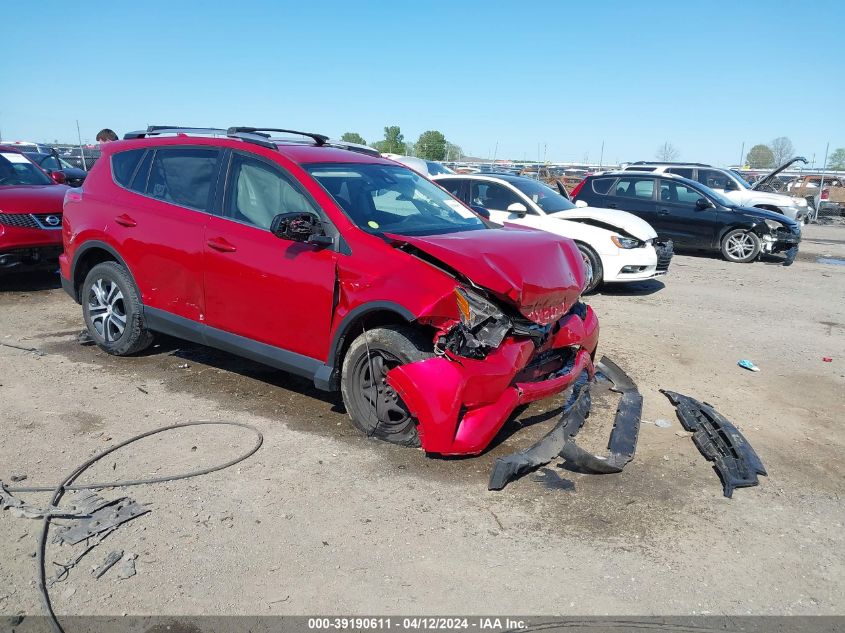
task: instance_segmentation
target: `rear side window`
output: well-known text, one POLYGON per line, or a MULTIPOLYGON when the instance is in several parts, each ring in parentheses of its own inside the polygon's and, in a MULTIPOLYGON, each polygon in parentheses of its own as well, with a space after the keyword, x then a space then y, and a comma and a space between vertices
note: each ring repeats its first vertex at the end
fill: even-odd
POLYGON ((463 181, 464 180, 458 179, 447 179, 435 181, 436 183, 444 188, 444 189, 457 198, 459 198, 459 195, 463 181))
POLYGON ((129 187, 130 189, 139 193, 145 193, 152 160, 154 154, 154 150, 148 150, 137 169, 129 187))
POLYGON ((603 195, 608 193, 613 183, 617 179, 613 178, 597 178, 592 181, 592 190, 597 194, 603 195))
POLYGON ((666 173, 670 173, 675 174, 688 179, 693 179, 693 168, 683 168, 673 167, 665 169, 666 173))
POLYGON ((156 149, 146 190, 147 195, 166 202, 198 210, 206 210, 209 206, 209 200, 217 170, 219 151, 215 149, 180 148, 176 149, 156 149))
POLYGON ((616 185, 615 192, 615 196, 652 200, 654 191, 654 179, 650 178, 635 178, 621 178, 616 185))
POLYGON ((118 153, 112 156, 111 163, 114 180, 120 185, 128 188, 138 165, 144 155, 145 149, 137 149, 118 153))
POLYGON ((730 177, 721 171, 706 169, 699 169, 698 176, 698 182, 703 184, 712 189, 725 189, 727 188, 730 177))

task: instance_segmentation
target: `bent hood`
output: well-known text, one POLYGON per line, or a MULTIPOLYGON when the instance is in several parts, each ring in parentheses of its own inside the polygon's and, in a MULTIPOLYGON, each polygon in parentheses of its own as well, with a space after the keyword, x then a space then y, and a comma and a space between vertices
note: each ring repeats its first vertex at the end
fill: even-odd
POLYGON ((460 273, 501 300, 513 306, 527 319, 545 325, 556 321, 566 313, 579 298, 586 280, 582 255, 573 241, 538 230, 509 227, 505 228, 470 231, 431 236, 416 236, 386 235, 397 245, 408 244, 460 273))
POLYGON ((645 241, 656 238, 657 234, 648 222, 633 214, 624 211, 589 207, 577 207, 573 209, 556 212, 548 216, 558 219, 578 222, 579 221, 599 227, 629 235, 640 240, 645 241))

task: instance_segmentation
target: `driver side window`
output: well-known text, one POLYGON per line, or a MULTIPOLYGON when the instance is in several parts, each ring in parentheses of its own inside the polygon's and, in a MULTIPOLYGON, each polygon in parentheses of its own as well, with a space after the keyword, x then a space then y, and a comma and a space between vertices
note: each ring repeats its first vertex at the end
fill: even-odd
POLYGON ((515 203, 520 203, 524 204, 517 194, 509 189, 499 184, 479 181, 472 181, 471 194, 471 205, 479 206, 496 211, 506 211, 509 205, 515 203))
POLYGON ((315 209, 308 199, 301 193, 283 173, 266 162, 241 154, 235 153, 232 158, 226 202, 224 206, 224 217, 264 229, 269 229, 273 219, 278 214, 290 212, 306 212, 315 213, 315 209))
POLYGON ((661 181, 660 194, 660 202, 693 205, 702 197, 701 193, 679 182, 665 180, 661 181))

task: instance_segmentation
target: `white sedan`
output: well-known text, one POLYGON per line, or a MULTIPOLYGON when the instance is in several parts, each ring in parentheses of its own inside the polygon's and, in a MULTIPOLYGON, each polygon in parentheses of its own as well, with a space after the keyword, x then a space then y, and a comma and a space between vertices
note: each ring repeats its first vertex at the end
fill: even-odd
POLYGON ((585 292, 593 290, 603 283, 613 283, 639 281, 652 278, 666 273, 673 253, 671 242, 658 242, 656 232, 647 222, 632 214, 623 211, 577 206, 552 188, 539 181, 515 175, 494 173, 480 174, 441 175, 432 177, 435 182, 472 207, 482 207, 489 211, 491 220, 498 223, 512 223, 528 226, 573 239, 581 250, 588 276, 585 292))

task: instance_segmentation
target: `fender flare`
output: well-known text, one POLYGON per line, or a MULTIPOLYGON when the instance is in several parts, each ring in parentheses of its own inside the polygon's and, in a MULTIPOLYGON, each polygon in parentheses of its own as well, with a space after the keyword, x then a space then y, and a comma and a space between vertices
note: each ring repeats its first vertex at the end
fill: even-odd
POLYGON ((375 312, 393 312, 409 323, 416 320, 417 316, 406 307, 398 303, 390 301, 373 301, 358 306, 349 312, 343 319, 338 326, 332 339, 326 364, 332 368, 336 368, 339 352, 354 323, 367 314, 375 312))
POLYGON ((78 290, 75 283, 77 269, 79 262, 85 254, 94 249, 102 250, 107 252, 128 271, 133 280, 135 279, 130 268, 122 257, 113 246, 105 242, 98 240, 91 240, 86 242, 75 251, 70 268, 70 275, 71 279, 67 280, 72 284, 74 292, 77 293, 78 290))

